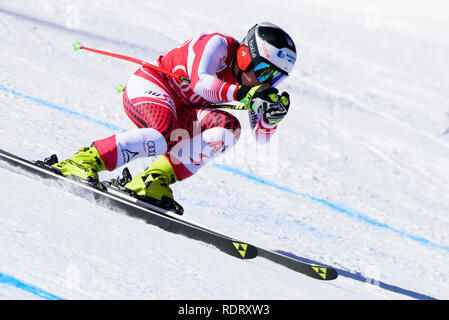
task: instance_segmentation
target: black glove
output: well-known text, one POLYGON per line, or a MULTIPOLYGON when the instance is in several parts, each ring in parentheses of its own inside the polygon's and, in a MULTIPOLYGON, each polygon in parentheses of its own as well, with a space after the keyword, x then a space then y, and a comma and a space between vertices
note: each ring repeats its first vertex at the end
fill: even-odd
POLYGON ((265 108, 263 111, 263 116, 265 121, 270 124, 276 124, 282 120, 286 115, 289 109, 290 104, 289 93, 284 92, 279 96, 277 95, 279 101, 271 103, 267 103, 265 108))
POLYGON ((246 107, 258 113, 263 112, 264 121, 270 124, 276 124, 284 118, 288 111, 290 102, 288 93, 284 92, 279 96, 277 89, 272 87, 259 85, 254 87, 241 86, 238 90, 236 94, 237 99, 245 104, 246 107))
POLYGON ((244 103, 247 109, 251 109, 252 104, 253 100, 258 98, 267 101, 271 101, 270 96, 273 95, 277 95, 278 91, 277 89, 272 87, 259 85, 258 86, 250 87, 246 86, 242 86, 237 90, 236 95, 237 100, 244 103))

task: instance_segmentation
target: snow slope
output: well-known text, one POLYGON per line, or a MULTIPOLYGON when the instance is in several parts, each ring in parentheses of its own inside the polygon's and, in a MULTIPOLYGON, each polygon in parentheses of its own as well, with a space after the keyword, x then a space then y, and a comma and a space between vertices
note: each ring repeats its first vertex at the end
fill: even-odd
MULTIPOLYGON (((408 299, 448 299, 449 229, 448 207, 449 149, 449 97, 448 88, 449 25, 446 1, 350 1, 228 1, 224 2, 182 1, 98 1, 0 0, 0 29, 2 44, 0 52, 0 132, 2 149, 36 160, 56 152, 61 159, 70 156, 80 147, 133 126, 122 111, 121 96, 113 90, 117 84, 124 83, 136 68, 133 64, 86 52, 74 52, 70 45, 77 40, 88 46, 151 60, 200 32, 219 31, 241 39, 254 23, 269 20, 284 27, 296 41, 299 52, 298 66, 280 89, 290 92, 293 106, 269 147, 256 147, 248 131, 244 131, 237 147, 190 179, 174 185, 175 196, 184 205, 186 218, 292 257, 336 267, 341 276, 333 282, 317 282, 261 258, 245 262, 226 256, 209 245, 174 235, 74 195, 56 185, 47 185, 32 176, 19 175, 0 161, 0 299, 408 299), (240 17, 240 12, 251 12, 250 16, 240 17)), ((140 160, 128 166, 134 174, 143 168, 150 160, 140 160)), ((234 111, 247 129, 247 115, 234 111)), ((102 176, 115 177, 117 171, 102 176)))

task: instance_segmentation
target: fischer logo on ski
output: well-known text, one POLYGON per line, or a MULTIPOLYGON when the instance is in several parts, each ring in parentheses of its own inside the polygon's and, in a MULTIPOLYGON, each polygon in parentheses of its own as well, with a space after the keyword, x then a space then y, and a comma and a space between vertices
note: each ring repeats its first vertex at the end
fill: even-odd
POLYGON ((248 244, 243 243, 233 242, 233 244, 242 257, 243 258, 245 258, 246 252, 248 245, 248 244))
POLYGON ((316 272, 324 279, 326 279, 327 269, 326 267, 317 267, 313 266, 312 269, 316 272))

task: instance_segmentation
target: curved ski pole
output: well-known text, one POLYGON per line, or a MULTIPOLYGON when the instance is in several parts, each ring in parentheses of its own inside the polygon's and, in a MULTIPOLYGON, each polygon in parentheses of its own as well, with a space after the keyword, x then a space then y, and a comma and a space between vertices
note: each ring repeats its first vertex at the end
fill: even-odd
MULTIPOLYGON (((185 83, 190 84, 190 79, 186 77, 181 76, 168 71, 160 67, 139 59, 123 55, 100 50, 87 47, 83 46, 80 42, 76 42, 72 45, 75 51, 84 50, 116 58, 132 62, 144 66, 148 68, 162 73, 166 75, 174 78, 181 82, 185 83)), ((208 107, 217 108, 239 110, 249 110, 244 104, 237 102, 238 103, 228 102, 222 103, 212 104, 208 107)), ((123 91, 124 87, 123 85, 119 85, 116 89, 119 93, 123 91)))
POLYGON ((96 53, 124 60, 139 64, 148 68, 162 73, 166 75, 174 78, 180 81, 185 83, 190 84, 190 80, 186 77, 181 76, 168 71, 160 67, 145 61, 131 57, 119 54, 109 52, 91 48, 83 46, 80 42, 75 42, 73 45, 74 50, 77 51, 81 50, 85 50, 96 53))

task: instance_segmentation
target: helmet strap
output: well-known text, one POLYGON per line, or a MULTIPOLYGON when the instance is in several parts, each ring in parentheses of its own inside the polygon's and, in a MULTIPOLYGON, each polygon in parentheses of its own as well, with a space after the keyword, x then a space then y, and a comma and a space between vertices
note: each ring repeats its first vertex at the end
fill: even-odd
POLYGON ((238 83, 241 84, 242 82, 242 74, 243 72, 240 68, 238 72, 236 79, 237 78, 238 83))
POLYGON ((237 64, 237 59, 234 59, 231 65, 231 70, 233 75, 237 80, 237 81, 240 85, 242 81, 242 75, 243 71, 237 66, 238 67, 238 71, 237 75, 235 72, 235 68, 237 64))

